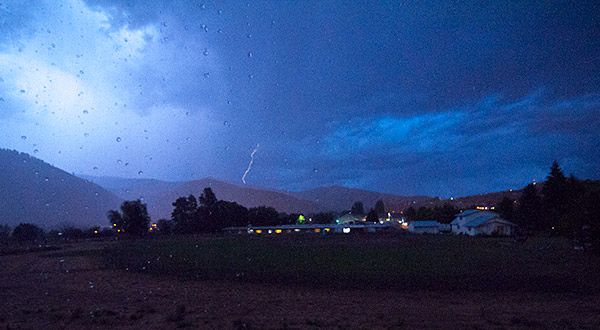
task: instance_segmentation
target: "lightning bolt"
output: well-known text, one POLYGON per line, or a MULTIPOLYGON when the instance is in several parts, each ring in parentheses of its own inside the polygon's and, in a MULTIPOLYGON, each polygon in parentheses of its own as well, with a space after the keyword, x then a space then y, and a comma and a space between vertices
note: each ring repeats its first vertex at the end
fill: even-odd
POLYGON ((255 153, 257 152, 259 148, 259 144, 258 143, 256 147, 250 155, 251 159, 249 163, 248 167, 242 177, 242 181, 245 185, 246 183, 245 178, 248 173, 250 170, 253 163, 255 153))

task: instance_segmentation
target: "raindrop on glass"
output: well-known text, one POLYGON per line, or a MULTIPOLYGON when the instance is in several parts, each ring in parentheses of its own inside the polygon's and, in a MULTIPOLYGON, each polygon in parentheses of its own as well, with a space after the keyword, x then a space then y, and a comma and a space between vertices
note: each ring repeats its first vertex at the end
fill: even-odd
POLYGON ((117 137, 116 140, 116 142, 121 142, 121 137, 117 137))
POLYGON ((33 153, 34 151, 34 154, 36 154, 40 151, 38 149, 34 149, 33 153))
POLYGON ((140 170, 139 172, 138 170, 138 175, 142 175, 143 173, 144 172, 140 170))
POLYGON ((25 135, 21 136, 22 141, 23 140, 26 140, 27 138, 27 136, 23 136, 25 135))
POLYGON ((203 51, 203 55, 206 56, 210 55, 209 54, 209 53, 207 48, 206 47, 203 51))

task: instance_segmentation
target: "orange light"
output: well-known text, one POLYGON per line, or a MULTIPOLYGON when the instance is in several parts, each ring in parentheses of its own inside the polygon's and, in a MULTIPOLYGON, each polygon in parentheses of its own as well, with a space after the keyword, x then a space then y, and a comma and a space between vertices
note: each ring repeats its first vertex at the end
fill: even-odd
POLYGON ((276 228, 275 233, 279 234, 283 231, 281 229, 277 229, 276 228))
POLYGON ((254 231, 258 234, 261 234, 262 232, 262 230, 258 229, 254 231))
POLYGON ((318 233, 322 230, 318 228, 317 228, 313 230, 315 231, 314 232, 318 233))

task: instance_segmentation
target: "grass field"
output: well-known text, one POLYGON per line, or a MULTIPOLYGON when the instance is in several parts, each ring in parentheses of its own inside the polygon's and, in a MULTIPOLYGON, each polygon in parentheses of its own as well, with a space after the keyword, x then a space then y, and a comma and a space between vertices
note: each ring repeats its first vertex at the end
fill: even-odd
POLYGON ((600 285, 597 281, 600 258, 572 250, 568 240, 559 238, 533 238, 521 244, 502 238, 479 238, 438 235, 434 236, 401 234, 379 235, 331 235, 301 234, 263 237, 252 236, 194 237, 129 241, 123 241, 101 251, 100 256, 105 267, 113 269, 124 269, 157 275, 210 280, 229 280, 297 286, 355 288, 390 288, 400 290, 473 291, 584 292, 600 292, 600 285))

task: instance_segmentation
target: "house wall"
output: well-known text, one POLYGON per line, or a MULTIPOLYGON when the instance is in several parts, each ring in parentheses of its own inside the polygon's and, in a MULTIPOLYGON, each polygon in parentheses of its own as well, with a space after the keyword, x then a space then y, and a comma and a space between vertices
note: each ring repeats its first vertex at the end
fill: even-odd
POLYGON ((476 235, 490 235, 509 236, 513 234, 513 226, 501 223, 495 222, 491 222, 482 225, 476 228, 476 235))
POLYGON ((452 225, 452 233, 457 234, 464 234, 473 235, 471 234, 470 234, 466 225, 463 224, 465 223, 463 223, 456 225, 452 225))
POLYGON ((412 229, 409 225, 409 232, 420 234, 439 234, 439 227, 412 227, 412 229))

